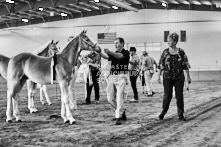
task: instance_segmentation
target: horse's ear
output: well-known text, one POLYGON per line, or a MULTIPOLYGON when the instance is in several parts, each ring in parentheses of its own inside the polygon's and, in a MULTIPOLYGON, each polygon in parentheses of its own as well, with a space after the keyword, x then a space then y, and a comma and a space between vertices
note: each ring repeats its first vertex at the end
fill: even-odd
POLYGON ((85 28, 84 32, 86 35, 87 30, 85 28))
POLYGON ((84 34, 84 30, 85 31, 84 29, 80 34, 80 35, 84 34))
POLYGON ((59 40, 56 42, 55 41, 56 46, 58 44, 59 40))
POLYGON ((51 44, 55 43, 54 42, 54 40, 52 40, 51 44))

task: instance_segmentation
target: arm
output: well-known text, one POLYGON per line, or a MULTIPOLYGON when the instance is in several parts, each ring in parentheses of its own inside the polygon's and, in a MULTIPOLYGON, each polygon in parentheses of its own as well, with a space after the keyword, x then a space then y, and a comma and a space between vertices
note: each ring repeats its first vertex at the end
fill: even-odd
POLYGON ((135 65, 139 64, 139 57, 135 55, 135 57, 134 58, 130 57, 133 58, 128 62, 131 64, 135 65))
POLYGON ((124 58, 124 55, 122 53, 118 53, 111 51, 107 49, 104 51, 109 55, 116 57, 114 58, 120 58, 118 59, 124 58))
POLYGON ((109 56, 103 53, 100 53, 101 57, 105 59, 109 59, 109 56))
POLYGON ((185 71, 186 73, 188 84, 192 83, 191 82, 190 74, 189 73, 189 69, 186 69, 185 71))
POLYGON ((157 67, 157 63, 154 59, 155 71, 158 72, 157 68, 158 66, 157 67))
POLYGON ((90 65, 94 67, 99 68, 100 66, 101 61, 101 57, 99 53, 98 55, 97 53, 96 58, 93 59, 92 63, 87 64, 90 65))

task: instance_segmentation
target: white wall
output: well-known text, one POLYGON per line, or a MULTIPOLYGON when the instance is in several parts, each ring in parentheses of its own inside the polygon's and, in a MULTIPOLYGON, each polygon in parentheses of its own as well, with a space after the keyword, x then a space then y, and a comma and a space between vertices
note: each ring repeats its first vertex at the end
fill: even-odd
POLYGON ((186 52, 192 65, 215 65, 217 60, 219 65, 221 64, 220 50, 221 46, 221 13, 209 11, 205 12, 201 11, 173 10, 141 10, 138 12, 126 12, 83 18, 40 24, 24 27, 15 28, 15 30, 8 31, 4 30, 0 31, 0 54, 6 55, 10 57, 22 52, 31 52, 38 47, 50 39, 60 40, 59 46, 62 48, 66 45, 68 36, 73 35, 78 35, 83 29, 87 29, 89 36, 96 41, 97 39, 97 33, 102 33, 107 31, 112 32, 117 32, 118 37, 123 37, 125 41, 130 43, 143 42, 162 42, 162 49, 167 48, 167 43, 164 42, 164 31, 167 31, 180 33, 180 30, 186 30, 186 34, 187 42, 178 42, 178 47, 183 48, 186 52))

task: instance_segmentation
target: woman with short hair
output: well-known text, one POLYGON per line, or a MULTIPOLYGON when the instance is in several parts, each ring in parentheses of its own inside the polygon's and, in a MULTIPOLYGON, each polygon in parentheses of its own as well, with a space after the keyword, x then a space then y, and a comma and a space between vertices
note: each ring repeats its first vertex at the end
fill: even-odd
POLYGON ((177 108, 179 119, 179 120, 183 121, 187 121, 186 120, 183 114, 184 112, 184 105, 183 94, 184 80, 185 82, 184 70, 186 71, 187 79, 188 83, 191 83, 191 80, 189 72, 189 62, 187 57, 183 49, 179 48, 176 46, 178 42, 179 38, 178 34, 176 33, 169 34, 168 41, 169 48, 166 49, 162 52, 159 63, 159 71, 158 80, 160 84, 160 76, 162 71, 163 76, 164 96, 163 101, 163 105, 162 107, 163 109, 160 115, 159 114, 159 119, 162 120, 167 112, 168 111, 171 99, 172 99, 173 87, 175 87, 175 93, 177 101, 177 108))

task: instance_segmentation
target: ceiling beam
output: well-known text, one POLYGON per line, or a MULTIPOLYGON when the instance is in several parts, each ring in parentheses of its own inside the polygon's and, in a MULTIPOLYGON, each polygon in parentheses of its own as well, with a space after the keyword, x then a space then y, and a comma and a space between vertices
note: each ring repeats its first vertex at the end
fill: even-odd
POLYGON ((115 0, 102 0, 105 1, 107 3, 118 6, 119 7, 124 8, 124 9, 136 12, 138 12, 138 9, 129 5, 127 5, 122 2, 115 0))
POLYGON ((65 6, 56 6, 59 8, 65 9, 69 11, 80 13, 81 11, 77 9, 71 7, 65 6))
POLYGON ((85 11, 93 11, 91 9, 87 8, 86 8, 83 6, 74 4, 70 4, 67 6, 78 8, 76 9, 81 9, 85 11))
POLYGON ((60 12, 61 14, 61 12, 64 13, 69 14, 73 14, 71 12, 57 8, 50 7, 49 9, 48 7, 48 9, 60 12))
POLYGON ((99 7, 95 6, 94 5, 83 2, 79 2, 80 5, 84 6, 97 10, 99 10, 99 7))

